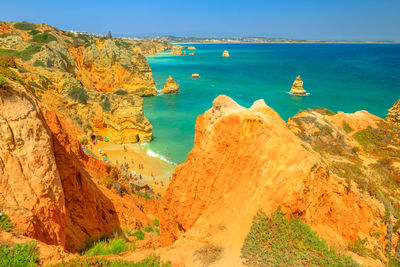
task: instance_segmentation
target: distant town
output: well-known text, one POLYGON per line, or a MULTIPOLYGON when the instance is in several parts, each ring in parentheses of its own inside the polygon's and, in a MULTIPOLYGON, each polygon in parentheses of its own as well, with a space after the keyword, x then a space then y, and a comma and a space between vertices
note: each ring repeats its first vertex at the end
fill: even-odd
MULTIPOLYGON (((322 40, 303 40, 297 39, 279 38, 257 37, 224 37, 218 38, 196 37, 179 37, 167 35, 157 36, 144 36, 140 37, 126 36, 120 36, 116 35, 115 37, 122 39, 138 41, 159 41, 177 44, 200 43, 262 43, 400 43, 400 41, 348 41, 344 40, 342 41, 334 40, 336 41, 322 40)), ((88 35, 94 37, 101 37, 104 35, 89 33, 86 31, 78 31, 70 30, 66 32, 72 33, 76 35, 88 35)))

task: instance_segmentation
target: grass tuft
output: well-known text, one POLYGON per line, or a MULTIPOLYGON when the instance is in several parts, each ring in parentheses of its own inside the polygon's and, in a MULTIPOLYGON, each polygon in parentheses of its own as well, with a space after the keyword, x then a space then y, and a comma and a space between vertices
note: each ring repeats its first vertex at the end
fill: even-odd
POLYGON ((136 250, 134 244, 128 243, 122 238, 117 238, 119 239, 115 239, 99 241, 91 248, 85 253, 85 254, 89 256, 104 255, 118 255, 126 251, 132 251, 136 250))

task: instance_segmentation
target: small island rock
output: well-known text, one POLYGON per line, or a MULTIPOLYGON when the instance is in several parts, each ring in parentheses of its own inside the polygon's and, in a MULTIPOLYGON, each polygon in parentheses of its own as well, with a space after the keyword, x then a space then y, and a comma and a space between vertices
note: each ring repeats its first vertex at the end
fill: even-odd
POLYGON ((226 50, 225 49, 222 55, 224 57, 230 57, 229 52, 226 50))
POLYGON ((171 76, 170 75, 166 82, 161 92, 163 93, 161 94, 178 94, 179 87, 180 87, 178 83, 177 84, 171 76))
POLYGON ((296 95, 306 95, 306 91, 303 88, 303 82, 300 77, 301 76, 297 76, 297 77, 294 82, 291 89, 290 93, 296 95))

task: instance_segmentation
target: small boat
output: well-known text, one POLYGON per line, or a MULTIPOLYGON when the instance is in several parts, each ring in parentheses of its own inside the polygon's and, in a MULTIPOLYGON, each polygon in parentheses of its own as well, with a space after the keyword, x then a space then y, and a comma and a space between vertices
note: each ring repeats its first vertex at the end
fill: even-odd
POLYGON ((200 78, 200 75, 198 74, 193 74, 192 73, 191 78, 200 78))

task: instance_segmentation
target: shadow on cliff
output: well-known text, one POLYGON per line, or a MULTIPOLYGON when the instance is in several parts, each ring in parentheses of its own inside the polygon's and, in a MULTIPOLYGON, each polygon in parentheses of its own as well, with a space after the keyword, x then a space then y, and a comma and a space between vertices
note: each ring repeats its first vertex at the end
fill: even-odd
POLYGON ((66 216, 66 224, 65 228, 66 240, 66 250, 75 251, 83 247, 88 238, 95 238, 101 236, 102 234, 120 230, 120 223, 113 204, 97 187, 91 179, 89 174, 85 170, 74 153, 68 153, 56 138, 54 138, 54 151, 56 162, 65 196, 66 216))
MULTIPOLYGON (((105 196, 93 181, 91 176, 86 170, 84 163, 88 161, 88 156, 83 153, 80 149, 79 144, 66 124, 61 122, 55 112, 45 110, 44 115, 46 123, 52 134, 54 155, 62 186, 64 192, 66 213, 65 224, 65 248, 70 251, 76 251, 84 247, 86 240, 90 238, 96 238, 115 231, 121 231, 119 218, 118 218, 115 206, 109 198, 105 196)), ((98 162, 98 166, 93 171, 102 176, 103 162, 98 162)))

